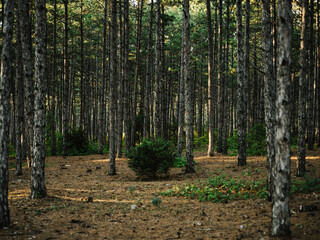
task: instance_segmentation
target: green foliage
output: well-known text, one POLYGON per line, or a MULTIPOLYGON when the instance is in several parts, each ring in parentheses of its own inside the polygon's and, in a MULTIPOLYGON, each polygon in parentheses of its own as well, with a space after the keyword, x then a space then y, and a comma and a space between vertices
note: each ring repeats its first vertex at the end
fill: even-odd
POLYGON ((199 137, 195 137, 194 140, 194 144, 196 148, 198 148, 203 149, 207 147, 209 143, 208 133, 206 132, 203 136, 199 137))
POLYGON ((174 167, 177 168, 185 167, 186 165, 186 160, 185 156, 177 156, 175 159, 174 163, 174 167))
POLYGON ((264 199, 267 198, 267 186, 265 181, 252 182, 244 180, 226 179, 225 175, 212 178, 208 178, 206 182, 202 183, 198 186, 192 184, 188 184, 181 187, 177 187, 160 194, 168 196, 181 196, 189 198, 195 198, 201 201, 220 202, 226 203, 231 200, 245 199, 254 198, 260 198, 264 199))
MULTIPOLYGON (((98 152, 98 144, 97 142, 89 141, 86 136, 83 130, 79 128, 72 128, 68 133, 66 139, 67 147, 66 145, 67 155, 70 156, 82 155, 97 154, 98 152)), ((56 132, 56 140, 57 142, 56 147, 57 155, 62 155, 63 153, 63 136, 60 132, 56 132)), ((47 156, 51 156, 51 137, 47 136, 46 141, 46 152, 47 156)), ((108 151, 107 145, 103 147, 103 153, 107 153, 108 151)))
POLYGON ((14 146, 11 144, 9 144, 9 157, 15 157, 16 154, 14 146))
MULTIPOLYGON (((212 178, 208 178, 206 182, 202 183, 198 186, 191 184, 184 185, 181 187, 176 186, 176 187, 165 192, 162 192, 161 195, 166 196, 182 196, 187 198, 198 199, 201 201, 220 202, 224 202, 225 203, 231 200, 248 199, 266 199, 268 195, 267 185, 266 180, 256 181, 238 180, 232 179, 234 178, 226 179, 226 174, 221 174, 223 175, 212 178)), ((296 180, 297 179, 291 180, 291 194, 299 192, 302 193, 309 193, 313 192, 320 193, 320 179, 315 177, 310 177, 306 176, 302 179, 296 180)), ((245 175, 250 174, 251 173, 245 172, 244 176, 245 175)))
MULTIPOLYGON (((249 130, 249 134, 247 134, 247 155, 250 156, 259 156, 266 155, 266 130, 264 126, 260 124, 256 124, 254 127, 249 130)), ((230 138, 228 138, 228 149, 229 155, 233 156, 237 155, 238 147, 238 137, 237 130, 235 130, 233 136, 230 138)))
POLYGON ((155 140, 150 141, 145 139, 141 143, 141 144, 132 149, 126 154, 129 159, 128 166, 140 177, 155 178, 162 174, 167 174, 170 168, 173 167, 176 156, 174 149, 170 141, 164 140, 160 138, 155 140))
POLYGON ((158 196, 154 197, 152 197, 151 200, 152 205, 156 206, 160 206, 160 205, 162 202, 161 198, 158 196))
POLYGON ((250 155, 254 155, 259 156, 266 155, 266 130, 264 126, 260 124, 256 124, 253 128, 251 128, 247 137, 247 154, 250 155))
MULTIPOLYGON (((184 156, 180 156, 182 157, 177 156, 175 159, 174 163, 174 167, 177 168, 185 167, 186 165, 186 157, 184 156)), ((196 165, 196 161, 194 159, 194 165, 196 165)))
POLYGON ((315 177, 313 177, 305 176, 304 178, 300 179, 292 179, 291 182, 291 193, 299 192, 304 193, 308 193, 315 192, 320 193, 320 179, 315 177))

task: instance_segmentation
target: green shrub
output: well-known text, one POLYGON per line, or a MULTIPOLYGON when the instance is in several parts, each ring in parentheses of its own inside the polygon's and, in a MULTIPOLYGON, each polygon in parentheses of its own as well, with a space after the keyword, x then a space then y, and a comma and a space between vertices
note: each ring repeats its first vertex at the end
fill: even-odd
MULTIPOLYGON (((184 156, 177 156, 175 159, 174 163, 174 167, 177 168, 185 167, 186 165, 186 157, 184 156)), ((194 165, 196 165, 196 161, 194 159, 194 165)))
POLYGON ((141 178, 145 177, 148 178, 157 178, 161 174, 167 174, 170 168, 173 167, 176 156, 174 149, 170 141, 167 141, 159 138, 155 140, 151 141, 144 139, 141 144, 132 149, 126 154, 129 159, 128 166, 141 178))

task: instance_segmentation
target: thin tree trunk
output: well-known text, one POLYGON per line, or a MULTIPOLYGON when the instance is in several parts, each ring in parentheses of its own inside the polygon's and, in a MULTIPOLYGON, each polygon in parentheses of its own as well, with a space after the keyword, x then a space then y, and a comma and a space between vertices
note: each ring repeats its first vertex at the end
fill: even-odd
POLYGON ((118 126, 117 143, 116 142, 117 148, 117 154, 118 158, 122 158, 122 146, 123 126, 123 101, 124 81, 124 68, 123 59, 125 58, 124 53, 124 44, 123 23, 123 17, 122 4, 120 1, 119 6, 119 23, 120 49, 119 70, 119 83, 118 111, 117 122, 118 126))
POLYGON ((229 31, 230 17, 229 8, 230 4, 230 0, 227 0, 226 3, 226 31, 225 56, 224 60, 225 64, 225 71, 223 88, 224 108, 223 112, 224 112, 223 130, 222 137, 222 151, 223 155, 227 155, 228 145, 227 146, 228 126, 229 111, 228 94, 228 88, 229 68, 229 60, 228 62, 229 56, 229 31))
POLYGON ((129 91, 130 87, 129 78, 129 42, 130 32, 129 9, 130 3, 129 5, 129 0, 126 0, 124 4, 124 15, 125 13, 124 20, 124 72, 124 121, 125 143, 125 150, 128 152, 130 149, 130 141, 131 143, 130 136, 131 136, 130 131, 130 108, 129 91))
POLYGON ((7 229, 10 225, 10 215, 8 203, 8 185, 9 179, 8 162, 9 146, 10 106, 10 92, 11 70, 11 59, 12 55, 11 52, 13 31, 14 13, 14 0, 6 0, 5 3, 4 13, 3 32, 2 50, 1 57, 0 89, 0 157, 0 227, 2 228, 6 227, 7 229))
POLYGON ((54 14, 53 39, 53 46, 54 50, 53 55, 53 69, 52 90, 51 115, 52 113, 51 120, 51 153, 54 157, 56 154, 56 137, 55 132, 56 126, 55 111, 56 105, 55 107, 56 97, 56 93, 57 73, 57 30, 56 32, 57 24, 57 7, 56 0, 54 0, 54 14))
POLYGON ((307 69, 308 68, 306 59, 307 57, 307 35, 308 30, 307 26, 308 22, 308 8, 309 8, 308 4, 309 0, 303 0, 302 13, 301 31, 300 54, 300 66, 299 89, 299 105, 298 138, 298 156, 297 169, 296 176, 302 176, 305 174, 306 166, 305 158, 306 152, 306 139, 305 141, 307 119, 306 116, 306 105, 307 83, 306 79, 307 69))
POLYGON ((236 3, 237 11, 236 9, 237 21, 237 63, 238 61, 237 68, 237 86, 238 84, 237 93, 238 97, 237 106, 237 117, 238 139, 238 165, 241 166, 246 165, 246 113, 247 109, 246 104, 247 106, 246 88, 247 84, 244 75, 244 67, 243 48, 242 50, 243 43, 242 8, 242 0, 237 0, 236 3))
POLYGON ((17 16, 16 27, 17 27, 16 32, 16 68, 15 91, 15 124, 16 124, 15 128, 16 132, 15 131, 16 137, 16 175, 18 176, 22 175, 22 162, 24 157, 23 140, 23 129, 25 128, 24 123, 24 89, 23 68, 22 57, 21 36, 21 32, 19 11, 17 11, 16 16, 17 16))
POLYGON ((190 51, 191 47, 190 40, 190 21, 189 4, 189 0, 183 0, 183 15, 184 29, 183 33, 184 39, 184 71, 185 93, 185 110, 186 132, 186 173, 195 173, 193 154, 193 107, 192 80, 190 76, 190 51))
POLYGON ((107 25, 107 10, 108 2, 109 1, 105 0, 104 10, 104 14, 103 35, 103 42, 102 63, 102 74, 100 82, 100 93, 99 98, 100 102, 99 109, 99 131, 98 140, 99 138, 98 150, 99 154, 103 154, 103 147, 106 141, 105 137, 106 135, 106 111, 105 92, 107 83, 106 76, 106 70, 107 66, 106 59, 107 35, 106 31, 107 25))
POLYGON ((268 183, 268 200, 271 201, 273 192, 274 166, 275 158, 275 106, 275 100, 276 96, 274 90, 276 86, 273 71, 273 48, 271 30, 270 7, 270 0, 262 0, 262 23, 262 39, 263 57, 264 85, 265 109, 266 136, 267 148, 267 167, 268 171, 267 175, 268 183))
POLYGON ((211 13, 211 9, 210 0, 206 0, 207 17, 208 39, 208 58, 207 62, 208 68, 208 91, 207 95, 208 99, 207 105, 208 127, 208 141, 209 139, 207 155, 210 157, 214 157, 214 138, 215 118, 214 112, 215 110, 215 98, 214 93, 215 81, 214 77, 215 75, 215 71, 214 66, 215 68, 214 59, 214 43, 212 34, 213 30, 212 31, 211 13))
POLYGON ((138 90, 138 86, 141 80, 140 65, 140 60, 141 40, 142 22, 143 12, 144 0, 138 0, 138 4, 137 9, 138 13, 137 14, 137 19, 136 40, 136 52, 135 65, 134 86, 133 95, 134 100, 133 101, 132 115, 131 140, 131 146, 134 147, 135 145, 136 140, 137 122, 137 108, 138 90))
POLYGON ((246 108, 246 123, 247 131, 249 131, 251 124, 250 125, 251 118, 250 120, 251 102, 251 94, 250 73, 250 42, 249 44, 250 36, 250 0, 246 0, 245 9, 245 19, 244 40, 244 79, 245 89, 246 89, 244 93, 245 94, 246 108))
POLYGON ((151 75, 152 61, 152 48, 153 28, 153 10, 154 2, 155 1, 151 0, 150 13, 149 32, 148 41, 148 45, 147 66, 147 70, 145 86, 144 107, 144 118, 143 137, 149 139, 150 137, 150 101, 151 95, 150 97, 151 86, 150 88, 151 83, 151 79, 152 73, 151 75))
POLYGON ((64 79, 63 100, 63 156, 66 157, 67 152, 66 145, 66 138, 69 128, 68 130, 69 116, 69 66, 68 45, 68 0, 64 0, 65 16, 65 26, 64 47, 64 65, 63 63, 64 71, 64 79))
POLYGON ((111 48, 110 57, 110 80, 109 103, 109 119, 110 123, 109 138, 109 166, 108 175, 116 175, 116 166, 115 162, 116 154, 116 109, 117 99, 116 101, 117 83, 117 0, 112 0, 111 23, 111 40, 110 44, 111 48))
POLYGON ((310 22, 309 29, 309 41, 308 45, 309 51, 309 65, 308 70, 309 76, 307 84, 308 91, 307 98, 307 134, 308 150, 313 150, 314 148, 314 136, 315 132, 314 127, 314 94, 314 30, 313 26, 314 22, 314 0, 310 0, 310 5, 309 12, 310 10, 309 18, 310 22))
POLYGON ((290 233, 290 209, 289 205, 290 191, 290 113, 289 95, 291 76, 292 35, 291 2, 290 0, 278 0, 278 15, 279 19, 278 32, 279 40, 278 65, 277 82, 276 87, 277 91, 276 106, 276 127, 275 148, 276 152, 275 159, 275 172, 274 185, 275 187, 273 196, 272 207, 271 236, 288 236, 290 233))
POLYGON ((180 68, 179 86, 178 99, 178 109, 179 107, 178 114, 178 156, 182 157, 183 146, 183 142, 184 124, 185 104, 185 99, 184 94, 185 90, 184 73, 184 67, 185 69, 184 62, 184 21, 182 24, 182 30, 181 49, 180 68))
POLYGON ((222 4, 222 0, 219 0, 219 27, 218 31, 219 39, 219 58, 218 85, 219 90, 218 101, 218 137, 217 152, 222 154, 223 129, 224 115, 224 98, 223 94, 224 90, 224 71, 223 48, 223 19, 222 4))
POLYGON ((35 30, 36 28, 35 41, 36 42, 35 49, 35 116, 34 120, 35 124, 34 129, 33 155, 34 157, 32 162, 31 177, 31 198, 42 198, 46 196, 45 177, 45 139, 46 109, 45 87, 46 71, 46 58, 45 60, 46 52, 46 0, 36 0, 35 12, 36 18, 36 23, 35 30))
POLYGON ((20 21, 21 31, 22 54, 23 58, 24 77, 25 85, 25 103, 26 124, 27 122, 26 129, 26 134, 27 148, 25 149, 28 157, 28 164, 27 162, 28 167, 31 167, 32 151, 33 137, 34 115, 34 86, 32 68, 32 61, 31 57, 32 55, 31 28, 31 24, 29 14, 29 0, 23 1, 24 0, 19 0, 20 21))
POLYGON ((155 72, 155 137, 156 139, 160 137, 161 137, 161 88, 162 76, 161 71, 162 67, 161 54, 161 24, 160 20, 161 10, 161 0, 158 0, 156 6, 156 41, 155 72))

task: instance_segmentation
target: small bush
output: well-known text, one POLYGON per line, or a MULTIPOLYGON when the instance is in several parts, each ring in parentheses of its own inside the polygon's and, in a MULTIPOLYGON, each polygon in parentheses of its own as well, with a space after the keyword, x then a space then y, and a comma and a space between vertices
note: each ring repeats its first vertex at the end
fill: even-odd
MULTIPOLYGON (((175 159, 174 163, 174 167, 177 168, 186 167, 186 157, 184 156, 177 156, 175 159)), ((194 160, 193 159, 194 165, 196 165, 196 161, 194 160)))
POLYGON ((148 178, 157 178, 161 174, 167 174, 170 168, 173 167, 175 159, 176 159, 176 155, 172 146, 171 142, 159 138, 155 140, 151 141, 144 139, 141 144, 130 150, 130 152, 126 154, 129 159, 128 166, 141 178, 145 177, 148 178))

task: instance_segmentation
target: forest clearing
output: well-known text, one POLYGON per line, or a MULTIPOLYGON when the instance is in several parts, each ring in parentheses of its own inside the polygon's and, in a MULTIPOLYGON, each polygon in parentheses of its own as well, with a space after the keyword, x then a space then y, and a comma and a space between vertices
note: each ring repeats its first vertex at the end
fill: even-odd
MULTIPOLYGON (((209 159, 204 152, 195 152, 196 173, 190 174, 184 174, 181 167, 171 169, 169 177, 152 181, 139 181, 133 171, 128 168, 126 158, 117 159, 117 176, 110 176, 106 175, 108 160, 105 156, 98 155, 62 157, 47 157, 46 164, 47 197, 42 199, 30 199, 30 174, 27 168, 23 168, 23 176, 18 177, 13 174, 14 169, 10 169, 9 199, 12 227, 7 230, 1 230, 0 239, 278 239, 270 237, 270 225, 271 203, 263 199, 233 200, 223 203, 201 202, 197 199, 178 197, 160 196, 159 194, 173 188, 177 185, 181 187, 185 184, 197 185, 207 179, 225 174, 226 178, 243 179, 250 181, 259 181, 266 178, 266 157, 248 157, 248 164, 243 167, 238 167, 236 157, 218 155, 209 159), (161 200, 159 204, 151 203, 158 195, 161 200)), ((319 225, 320 221, 320 193, 311 192, 309 193, 294 193, 291 198, 290 206, 291 216, 291 239, 320 239, 319 225), (305 206, 317 206, 317 210, 313 209, 299 209, 305 206)), ((307 152, 307 165, 309 170, 307 176, 320 178, 320 149, 307 152)), ((292 172, 294 173, 297 158, 295 154, 292 158, 292 172)), ((292 176, 294 182, 300 178, 292 176)))

